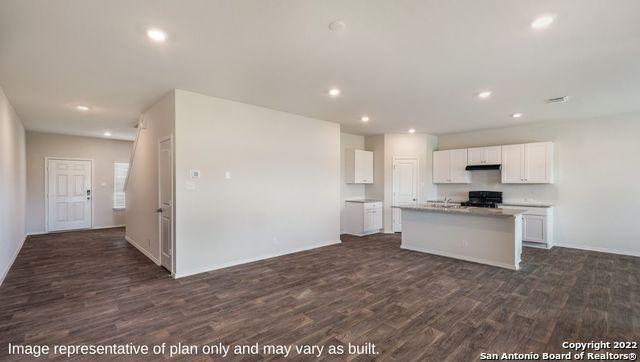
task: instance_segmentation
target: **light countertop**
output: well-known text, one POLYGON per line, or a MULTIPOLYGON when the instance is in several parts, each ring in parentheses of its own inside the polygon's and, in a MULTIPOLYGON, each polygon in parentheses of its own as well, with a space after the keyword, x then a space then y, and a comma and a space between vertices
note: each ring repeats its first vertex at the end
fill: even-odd
POLYGON ((363 203, 367 203, 382 202, 382 200, 374 199, 354 199, 350 200, 345 200, 345 202, 363 203))
POLYGON ((392 207, 403 209, 419 211, 442 213, 459 214, 477 216, 502 217, 507 217, 511 218, 526 212, 526 210, 512 209, 488 208, 466 207, 440 207, 422 204, 423 205, 396 205, 392 207))
POLYGON ((544 202, 528 201, 515 201, 507 200, 499 205, 510 206, 533 207, 537 207, 544 208, 552 207, 555 206, 551 203, 544 202))

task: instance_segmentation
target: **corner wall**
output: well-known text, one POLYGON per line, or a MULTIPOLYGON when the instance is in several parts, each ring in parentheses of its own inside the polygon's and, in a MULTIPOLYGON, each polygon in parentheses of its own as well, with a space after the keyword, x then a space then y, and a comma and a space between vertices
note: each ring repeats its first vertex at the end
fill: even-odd
POLYGON ((126 213, 126 239, 156 263, 160 265, 160 256, 158 218, 156 211, 159 205, 158 176, 158 143, 160 139, 172 135, 175 129, 175 92, 171 91, 141 115, 146 125, 145 129, 139 129, 134 148, 134 153, 131 159, 130 170, 126 187, 127 206, 126 213))
POLYGON ((544 141, 553 141, 555 145, 555 183, 550 185, 523 185, 501 184, 499 171, 473 171, 471 185, 438 185, 439 194, 466 199, 468 190, 493 190, 502 191, 505 200, 526 198, 532 201, 547 201, 555 204, 555 245, 640 256, 640 224, 638 220, 638 201, 640 197, 640 171, 638 158, 640 154, 640 114, 576 121, 535 124, 480 131, 441 135, 438 140, 441 149, 448 149, 544 141))
POLYGON ((0 87, 0 285, 1 285, 21 248, 26 236, 26 143, 24 126, 0 87))
POLYGON ((345 217, 344 212, 345 204, 345 200, 352 199, 361 199, 365 198, 365 185, 361 184, 352 184, 346 183, 346 179, 345 168, 346 168, 345 157, 346 150, 351 149, 356 149, 365 150, 365 140, 364 136, 357 135, 346 133, 341 133, 340 137, 341 139, 340 143, 341 155, 340 159, 341 181, 341 204, 340 208, 341 216, 340 232, 342 233, 344 229, 344 221, 345 217))
POLYGON ((339 242, 340 222, 340 128, 338 124, 180 90, 176 90, 176 262, 178 277, 331 244, 339 242), (198 169, 202 173, 199 179, 190 179, 190 169, 198 169), (188 190, 185 186, 187 182, 194 182, 194 190, 188 190))

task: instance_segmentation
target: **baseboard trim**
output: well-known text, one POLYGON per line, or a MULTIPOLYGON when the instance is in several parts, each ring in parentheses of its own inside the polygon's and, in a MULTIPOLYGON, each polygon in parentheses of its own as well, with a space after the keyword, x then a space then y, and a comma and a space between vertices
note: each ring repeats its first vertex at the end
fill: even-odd
POLYGON ((147 257, 153 261, 156 265, 161 265, 159 259, 158 259, 139 245, 131 238, 130 237, 125 235, 125 240, 128 242, 142 253, 147 257))
POLYGON ((230 262, 211 265, 178 273, 175 273, 175 278, 181 278, 193 275, 216 270, 239 265, 253 262, 272 258, 296 253, 341 243, 341 240, 335 240, 333 241, 325 242, 311 245, 288 251, 272 253, 254 257, 236 260, 230 262))
POLYGON ((508 264, 489 260, 467 256, 451 253, 433 250, 421 247, 414 246, 408 245, 401 245, 401 249, 420 252, 441 256, 462 260, 471 262, 504 268, 512 270, 518 270, 519 268, 513 265, 508 264))
POLYGON ((27 236, 31 236, 42 235, 48 234, 48 232, 44 231, 38 231, 36 232, 29 232, 28 231, 27 236))
POLYGON ((29 235, 25 235, 22 241, 19 245, 17 249, 6 268, 5 269, 0 277, 0 286, 2 285, 12 266, 20 252, 28 236, 29 235))
POLYGON ((122 225, 118 225, 102 226, 96 226, 92 227, 92 230, 106 229, 117 228, 121 228, 127 226, 124 224, 120 224, 122 225))
POLYGON ((99 226, 95 226, 89 229, 76 229, 70 230, 50 231, 46 231, 28 232, 27 235, 28 236, 43 235, 53 233, 69 232, 78 231, 95 230, 106 229, 117 228, 121 228, 126 226, 124 223, 120 225, 99 226))
POLYGON ((568 243, 560 242, 554 242, 554 246, 581 250, 598 252, 614 254, 621 255, 637 257, 640 257, 640 252, 626 251, 613 250, 605 248, 585 246, 568 243))

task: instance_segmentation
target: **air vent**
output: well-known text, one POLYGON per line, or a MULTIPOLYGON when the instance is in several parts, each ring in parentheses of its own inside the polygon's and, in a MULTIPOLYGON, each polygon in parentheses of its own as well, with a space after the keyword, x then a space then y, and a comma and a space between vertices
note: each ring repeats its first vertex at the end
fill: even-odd
POLYGON ((544 101, 547 103, 556 103, 565 102, 569 99, 568 98, 567 96, 562 96, 564 97, 559 97, 547 99, 544 101))

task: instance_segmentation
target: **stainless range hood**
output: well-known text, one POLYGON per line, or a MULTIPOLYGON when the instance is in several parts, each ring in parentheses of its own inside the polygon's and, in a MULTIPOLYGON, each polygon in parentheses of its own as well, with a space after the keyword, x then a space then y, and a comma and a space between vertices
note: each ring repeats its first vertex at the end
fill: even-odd
POLYGON ((499 164, 493 164, 489 165, 470 165, 465 168, 465 170, 469 171, 480 170, 499 170, 501 169, 501 165, 499 164))

